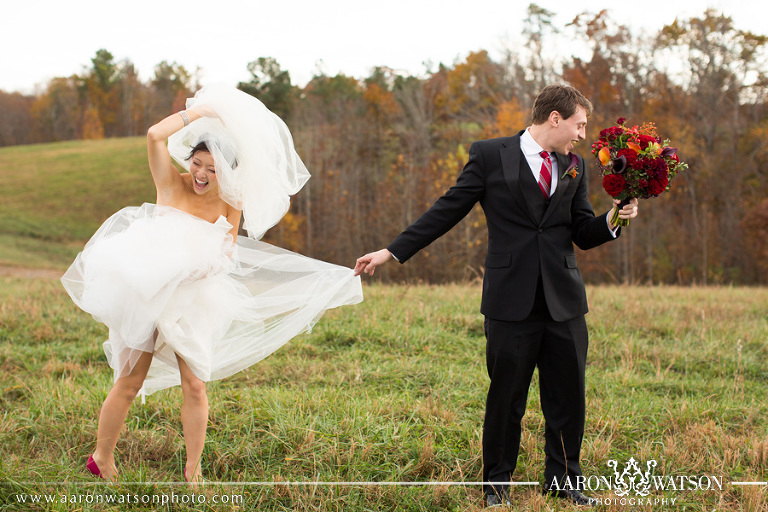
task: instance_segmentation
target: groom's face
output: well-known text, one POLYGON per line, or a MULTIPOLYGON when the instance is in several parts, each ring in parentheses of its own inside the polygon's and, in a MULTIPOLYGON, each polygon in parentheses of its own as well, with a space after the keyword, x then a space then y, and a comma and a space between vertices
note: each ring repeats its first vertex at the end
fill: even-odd
POLYGON ((577 107, 576 112, 567 119, 560 118, 555 125, 555 136, 553 139, 553 150, 563 155, 568 155, 577 143, 585 139, 585 133, 587 122, 586 110, 582 107, 577 107))

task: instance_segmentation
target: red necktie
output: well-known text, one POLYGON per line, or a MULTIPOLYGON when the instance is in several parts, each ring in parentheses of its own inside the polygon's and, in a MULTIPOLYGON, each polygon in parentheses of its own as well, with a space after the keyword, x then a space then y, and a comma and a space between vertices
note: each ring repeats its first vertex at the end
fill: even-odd
POLYGON ((549 200, 551 187, 551 178, 552 166, 548 151, 543 151, 539 154, 543 159, 538 182, 540 188, 545 197, 549 200))

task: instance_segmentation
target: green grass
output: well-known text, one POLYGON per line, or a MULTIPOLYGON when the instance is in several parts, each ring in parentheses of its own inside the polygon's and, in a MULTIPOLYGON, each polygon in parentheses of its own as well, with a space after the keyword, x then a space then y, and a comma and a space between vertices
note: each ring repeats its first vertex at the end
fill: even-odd
MULTIPOLYGON (((435 286, 370 286, 362 305, 330 311, 308 335, 301 336, 261 363, 228 379, 209 384, 211 414, 202 470, 211 484, 204 490, 208 503, 195 509, 281 511, 480 511, 481 491, 477 486, 435 486, 289 485, 285 482, 481 481, 481 428, 487 382, 478 284, 435 286), (246 503, 239 506, 210 504, 215 494, 242 495, 246 503)), ((590 287, 590 350, 587 372, 588 413, 582 465, 586 475, 612 476, 608 461, 658 460, 657 476, 714 475, 723 478, 723 491, 681 491, 651 496, 677 499, 674 507, 605 505, 598 510, 768 511, 766 486, 733 486, 730 481, 768 481, 768 290, 759 288, 590 287)), ((179 414, 180 390, 164 390, 133 406, 117 450, 121 481, 111 486, 94 480, 85 470, 85 460, 93 450, 98 412, 112 380, 101 346, 107 330, 75 307, 55 279, 0 277, 0 510, 193 510, 187 505, 154 506, 150 504, 94 505, 82 501, 100 496, 191 496, 193 491, 180 482, 184 453, 179 414), (44 505, 17 502, 20 495, 49 493, 57 502, 44 505)), ((154 200, 154 189, 147 167, 144 137, 0 148, 0 270, 7 266, 63 270, 103 220, 122 207, 154 200)), ((542 481, 544 422, 538 404, 538 386, 534 375, 515 481, 542 481)), ((576 510, 523 486, 513 491, 514 510, 576 510)))
POLYGON ((0 216, 4 221, 0 227, 0 265, 63 269, 70 263, 83 244, 109 215, 127 205, 138 205, 155 200, 155 191, 147 165, 145 137, 132 137, 91 141, 75 141, 0 148, 0 216))
MULTIPOLYGON (((256 366, 209 387, 211 414, 202 470, 211 484, 206 491, 209 502, 214 494, 243 495, 243 510, 276 511, 480 511, 481 493, 479 487, 329 486, 257 485, 252 482, 481 481, 481 429, 486 386, 482 319, 478 312, 479 284, 436 286, 367 286, 365 303, 328 312, 311 334, 301 336, 256 366)), ((768 364, 768 290, 751 288, 590 287, 590 351, 587 375, 588 415, 583 454, 584 474, 610 476, 607 460, 657 460, 656 475, 715 475, 723 478, 723 491, 677 491, 651 497, 676 498, 676 506, 602 507, 597 510, 678 510, 759 511, 768 509, 767 488, 732 486, 730 481, 768 481, 768 364)), ((55 280, 0 278, 0 510, 158 510, 146 505, 117 506, 62 503, 18 506, 18 493, 50 493, 75 499, 104 494, 191 495, 191 490, 179 482, 184 453, 179 416, 180 390, 164 390, 133 406, 117 450, 121 481, 110 486, 95 482, 83 465, 93 449, 98 411, 112 381, 101 347, 106 329, 78 310, 55 280)), ((521 454, 515 481, 540 481, 543 477, 543 422, 534 379, 525 420, 521 454)), ((514 510, 578 510, 523 486, 513 490, 514 510)), ((208 503, 201 510, 231 510, 208 503)), ((161 510, 192 510, 189 506, 175 505, 161 510)))

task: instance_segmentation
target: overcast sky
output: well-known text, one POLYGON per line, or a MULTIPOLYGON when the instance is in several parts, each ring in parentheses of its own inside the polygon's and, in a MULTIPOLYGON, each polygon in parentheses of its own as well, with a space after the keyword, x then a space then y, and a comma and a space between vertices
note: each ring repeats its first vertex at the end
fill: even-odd
MULTIPOLYGON (((451 65, 473 51, 485 49, 495 56, 505 47, 521 39, 522 21, 530 1, 500 0, 326 0, 218 1, 136 0, 117 2, 105 0, 31 0, 10 2, 0 16, 0 90, 30 93, 53 77, 81 73, 100 47, 109 50, 117 61, 128 59, 135 64, 143 81, 152 77, 154 66, 163 60, 179 63, 192 72, 200 67, 200 83, 217 82, 235 83, 249 79, 246 65, 260 56, 274 57, 290 73, 294 83, 304 85, 319 69, 332 76, 339 72, 357 77, 367 77, 374 66, 386 66, 407 74, 423 75, 426 63, 451 65)), ((653 33, 678 17, 682 19, 700 15, 709 7, 732 17, 737 28, 768 35, 768 4, 757 0, 645 0, 641 2, 590 0, 583 2, 559 0, 539 0, 534 3, 556 13, 555 24, 566 25, 580 12, 608 9, 611 19, 630 26, 636 34, 643 30, 653 33)))

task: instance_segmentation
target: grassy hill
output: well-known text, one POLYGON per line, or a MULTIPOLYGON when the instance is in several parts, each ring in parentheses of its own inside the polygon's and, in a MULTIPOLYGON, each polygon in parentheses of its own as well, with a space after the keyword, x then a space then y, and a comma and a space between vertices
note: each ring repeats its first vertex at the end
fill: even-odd
POLYGON ((124 206, 155 201, 155 191, 148 168, 144 136, 90 141, 74 141, 0 148, 0 224, 0 265, 61 269, 68 265, 86 241, 107 217, 124 206))

